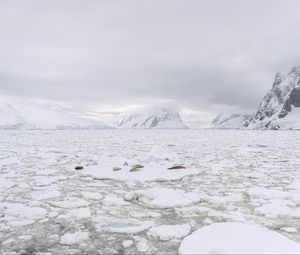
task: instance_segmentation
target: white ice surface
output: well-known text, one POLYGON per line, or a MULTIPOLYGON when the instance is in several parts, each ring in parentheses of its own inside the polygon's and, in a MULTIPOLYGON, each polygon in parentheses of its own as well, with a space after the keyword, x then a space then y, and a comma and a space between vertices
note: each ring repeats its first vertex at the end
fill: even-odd
POLYGON ((134 172, 130 172, 131 166, 125 167, 123 166, 121 170, 117 171, 113 171, 113 167, 118 164, 116 162, 107 165, 103 165, 89 166, 80 174, 84 175, 88 175, 93 177, 97 179, 105 179, 125 181, 158 181, 179 180, 184 177, 189 176, 196 175, 200 173, 200 171, 195 169, 186 169, 168 170, 169 167, 172 167, 172 165, 162 165, 155 163, 149 164, 145 164, 144 168, 142 168, 138 171, 134 172))
POLYGON ((136 191, 135 193, 137 197, 139 202, 140 202, 146 206, 152 208, 165 208, 180 207, 187 206, 200 201, 200 197, 196 194, 191 192, 187 193, 182 190, 176 189, 171 189, 156 187, 146 190, 136 191))
POLYGON ((179 250, 180 254, 300 254, 300 245, 284 236, 277 233, 261 227, 247 224, 227 222, 228 223, 217 223, 201 228, 182 240, 179 250))
POLYGON ((71 233, 67 233, 62 236, 61 235, 60 242, 61 244, 66 245, 71 245, 83 242, 89 239, 89 234, 87 232, 77 231, 78 232, 71 233))
POLYGON ((189 225, 183 224, 185 225, 163 225, 155 227, 152 227, 147 233, 148 236, 150 237, 157 238, 162 241, 168 241, 172 239, 180 239, 184 237, 189 234, 191 230, 191 226, 189 225))
MULTIPOLYGON (((28 252, 62 254, 102 253, 107 254, 117 253, 121 251, 125 254, 140 253, 153 253, 176 254, 182 237, 175 237, 168 241, 146 235, 151 228, 158 229, 165 225, 186 225, 195 230, 214 223, 232 221, 260 225, 300 243, 299 205, 300 201, 300 152, 299 148, 300 132, 292 131, 277 132, 216 130, 122 130, 76 131, 0 131, 0 253, 28 252), (100 171, 107 165, 109 173, 116 174, 112 167, 121 167, 126 174, 132 176, 138 173, 147 177, 147 171, 157 164, 162 171, 170 172, 172 176, 183 172, 185 177, 172 181, 168 178, 146 181, 141 177, 138 182, 133 178, 120 180, 116 179, 101 179, 84 173, 92 166, 98 166, 100 171), (60 238, 67 233, 72 234, 78 231, 89 234, 89 238, 70 245, 60 244, 60 238), (144 166, 139 172, 128 172, 133 164, 140 164, 144 166), (167 170, 174 165, 183 165, 186 169, 167 170), (124 247, 122 243, 127 240, 133 240, 133 245, 124 247), (73 167, 82 165, 84 170, 76 171, 73 167), (195 174, 185 175, 194 170, 195 174)), ((173 233, 166 231, 162 238, 169 239, 173 233)))

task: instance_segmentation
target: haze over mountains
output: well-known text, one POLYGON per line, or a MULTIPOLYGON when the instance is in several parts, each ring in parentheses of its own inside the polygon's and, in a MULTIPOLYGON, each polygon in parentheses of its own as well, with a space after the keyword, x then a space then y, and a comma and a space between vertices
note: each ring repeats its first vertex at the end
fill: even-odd
MULTIPOLYGON (((31 102, 13 103, 7 103, 0 105, 0 129, 104 129, 108 128, 159 129, 186 129, 188 127, 181 118, 178 108, 162 106, 143 107, 138 109, 123 112, 118 116, 116 121, 112 124, 107 124, 95 119, 91 115, 78 112, 73 109, 60 106, 60 105, 38 101, 29 101, 31 102)), ((228 116, 220 114, 212 121, 211 128, 216 129, 300 129, 300 67, 295 67, 285 75, 277 73, 272 87, 267 93, 261 102, 255 114, 232 114, 228 116)))

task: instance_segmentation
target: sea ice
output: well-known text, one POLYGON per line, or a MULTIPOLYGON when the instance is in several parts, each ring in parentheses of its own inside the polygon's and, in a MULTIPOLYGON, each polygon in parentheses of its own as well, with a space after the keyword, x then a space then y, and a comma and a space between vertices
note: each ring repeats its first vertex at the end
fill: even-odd
POLYGON ((196 175, 202 173, 202 171, 198 169, 192 168, 181 169, 175 170, 169 170, 170 164, 153 162, 149 163, 145 162, 142 168, 135 172, 130 171, 132 167, 136 162, 124 166, 124 162, 128 162, 126 159, 120 160, 121 159, 107 160, 103 159, 101 165, 90 166, 86 167, 84 171, 80 172, 81 176, 91 176, 97 179, 105 179, 123 181, 158 181, 179 180, 183 178, 183 177, 196 175), (114 166, 120 166, 121 169, 118 171, 113 171, 114 166))
POLYGON ((194 193, 187 193, 182 190, 176 189, 172 189, 155 187, 146 190, 142 190, 138 191, 135 192, 138 198, 138 201, 144 204, 149 207, 154 208, 165 208, 180 207, 187 206, 200 201, 200 199, 198 195, 194 193))
POLYGON ((129 219, 131 220, 120 220, 110 224, 96 224, 96 230, 99 231, 103 231, 112 233, 129 234, 137 234, 144 231, 148 229, 154 225, 153 222, 149 221, 140 221, 129 219))
POLYGON ((5 217, 6 218, 11 218, 19 220, 36 220, 44 218, 47 214, 47 210, 43 208, 37 207, 31 207, 23 204, 17 203, 8 203, 4 205, 8 208, 4 211, 5 217))
POLYGON ((186 224, 182 225, 163 225, 155 227, 152 227, 147 233, 148 236, 152 237, 157 238, 162 241, 168 241, 174 239, 180 239, 184 237, 189 234, 191 230, 191 226, 186 224))
POLYGON ((61 244, 66 245, 73 245, 79 243, 80 243, 89 239, 89 234, 86 232, 78 231, 74 233, 67 233, 62 236, 61 235, 60 242, 61 244))
POLYGON ((300 245, 284 236, 280 234, 258 226, 239 223, 228 222, 226 223, 217 223, 201 228, 190 235, 184 238, 180 245, 179 252, 181 254, 300 254, 300 245))

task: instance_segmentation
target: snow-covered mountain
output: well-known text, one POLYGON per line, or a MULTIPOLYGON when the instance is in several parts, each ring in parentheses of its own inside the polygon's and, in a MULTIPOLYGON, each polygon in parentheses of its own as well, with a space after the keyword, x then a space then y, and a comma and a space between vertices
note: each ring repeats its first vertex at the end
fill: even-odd
POLYGON ((54 104, 41 102, 25 102, 21 103, 4 104, 0 105, 0 129, 97 129, 110 128, 111 126, 101 122, 81 116, 76 112, 71 109, 62 107, 54 104))
POLYGON ((143 108, 138 110, 130 111, 121 114, 115 124, 116 128, 126 128, 147 129, 186 129, 187 127, 182 120, 178 111, 173 109, 169 107, 150 107, 148 108, 143 108))
POLYGON ((244 125, 244 123, 250 119, 252 115, 234 114, 228 116, 221 114, 220 114, 212 121, 211 126, 210 128, 215 129, 242 129, 244 125))
POLYGON ((256 113, 252 115, 246 115, 234 114, 229 117, 219 116, 216 117, 211 124, 212 128, 219 129, 238 129, 242 128, 247 129, 300 129, 300 66, 292 69, 288 74, 284 75, 277 73, 272 88, 265 96, 261 102, 256 113))
POLYGON ((257 111, 253 116, 248 124, 249 125, 245 124, 246 127, 250 129, 300 129, 300 65, 299 67, 293 68, 288 74, 284 75, 278 73, 275 78, 272 89, 268 92, 261 102, 257 111))

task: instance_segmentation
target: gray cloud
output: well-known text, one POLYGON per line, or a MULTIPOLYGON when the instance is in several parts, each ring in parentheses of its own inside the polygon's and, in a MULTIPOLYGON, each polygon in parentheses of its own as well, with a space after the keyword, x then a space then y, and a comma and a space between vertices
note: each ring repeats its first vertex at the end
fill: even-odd
POLYGON ((191 110, 214 114, 218 111, 225 111, 233 109, 240 111, 254 110, 264 94, 271 86, 276 71, 286 71, 295 65, 299 65, 300 52, 299 48, 300 38, 299 30, 300 18, 299 14, 300 4, 299 0, 253 0, 249 1, 231 0, 222 1, 176 0, 153 0, 149 1, 129 0, 125 1, 119 0, 26 0, 1 0, 0 8, 0 94, 7 96, 17 96, 46 99, 79 104, 83 108, 95 107, 114 112, 120 108, 136 104, 148 104, 164 101, 175 102, 191 110))

